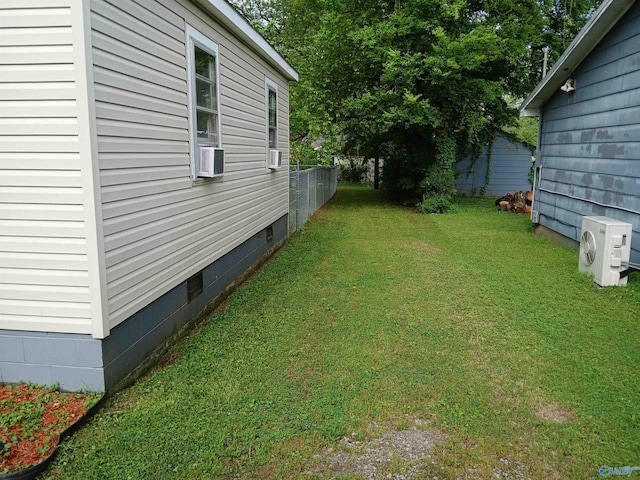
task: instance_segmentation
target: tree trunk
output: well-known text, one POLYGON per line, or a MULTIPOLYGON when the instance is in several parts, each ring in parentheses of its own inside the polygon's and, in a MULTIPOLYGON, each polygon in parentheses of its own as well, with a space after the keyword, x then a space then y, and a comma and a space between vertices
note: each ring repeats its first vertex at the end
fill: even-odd
POLYGON ((374 190, 378 190, 379 188, 379 156, 376 156, 374 160, 374 190))

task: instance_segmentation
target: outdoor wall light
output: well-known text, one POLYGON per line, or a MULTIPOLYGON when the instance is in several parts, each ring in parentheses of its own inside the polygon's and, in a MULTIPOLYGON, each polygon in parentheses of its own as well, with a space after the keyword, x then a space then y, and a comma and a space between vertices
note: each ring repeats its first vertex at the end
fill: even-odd
POLYGON ((562 87, 560 87, 562 91, 569 93, 575 90, 575 81, 573 78, 569 78, 562 87))

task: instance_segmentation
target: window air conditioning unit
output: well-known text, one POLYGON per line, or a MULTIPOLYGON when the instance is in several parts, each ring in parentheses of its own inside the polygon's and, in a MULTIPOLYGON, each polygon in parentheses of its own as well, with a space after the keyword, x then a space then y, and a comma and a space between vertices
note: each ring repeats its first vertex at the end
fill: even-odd
POLYGON ((273 170, 275 170, 279 169, 282 165, 282 151, 278 150, 270 150, 269 164, 269 168, 273 170))
POLYGON ((221 177, 224 173, 224 149, 211 147, 198 147, 199 157, 199 163, 200 163, 197 174, 198 177, 207 178, 221 177))
POLYGON ((580 241, 579 271, 592 274, 596 284, 603 287, 608 286, 622 286, 627 284, 627 276, 621 277, 621 272, 627 268, 630 257, 631 245, 632 225, 605 216, 583 216, 582 221, 582 231, 580 241))

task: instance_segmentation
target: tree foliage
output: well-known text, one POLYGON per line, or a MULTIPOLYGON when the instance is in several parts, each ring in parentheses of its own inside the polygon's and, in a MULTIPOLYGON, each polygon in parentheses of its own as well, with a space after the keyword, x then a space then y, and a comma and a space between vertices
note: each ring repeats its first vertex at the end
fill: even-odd
POLYGON ((453 191, 456 145, 486 142, 498 129, 515 124, 517 111, 507 98, 525 96, 539 79, 541 47, 548 44, 557 53, 572 38, 593 9, 595 0, 354 0, 235 0, 236 5, 299 72, 301 80, 291 88, 291 135, 294 153, 308 151, 309 144, 321 138, 334 149, 336 140, 348 151, 358 150, 363 156, 384 158, 384 188, 395 199, 420 204, 423 211, 446 210, 453 191))

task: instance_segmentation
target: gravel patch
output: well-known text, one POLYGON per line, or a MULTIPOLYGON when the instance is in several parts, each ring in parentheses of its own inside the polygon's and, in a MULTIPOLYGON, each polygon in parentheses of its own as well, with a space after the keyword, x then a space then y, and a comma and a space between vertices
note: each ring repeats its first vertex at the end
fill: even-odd
POLYGON ((504 458, 500 458, 500 462, 504 465, 493 470, 494 477, 498 479, 519 480, 532 480, 525 475, 526 466, 520 462, 514 461, 504 458))
POLYGON ((410 480, 416 477, 423 460, 430 458, 434 447, 442 443, 443 439, 442 434, 419 430, 414 426, 406 430, 394 431, 386 434, 380 438, 367 442, 358 442, 349 437, 342 438, 342 443, 346 450, 337 453, 329 452, 327 456, 330 471, 334 476, 350 474, 358 474, 364 480, 392 479, 397 480, 410 480))
MULTIPOLYGON (((426 465, 425 460, 434 458, 445 446, 445 436, 437 431, 429 431, 430 423, 417 418, 410 428, 388 432, 375 439, 364 441, 357 440, 357 433, 341 438, 339 449, 329 449, 314 458, 325 466, 306 473, 315 478, 342 478, 342 476, 354 477, 364 480, 408 480, 427 478, 434 480, 452 477, 443 470, 439 473, 433 469, 434 465, 426 465)), ((463 478, 471 480, 501 479, 508 480, 532 480, 527 474, 527 465, 507 458, 499 458, 498 464, 491 470, 482 472, 474 467, 466 469, 463 478)), ((379 431, 381 425, 373 424, 371 429, 379 431)))

